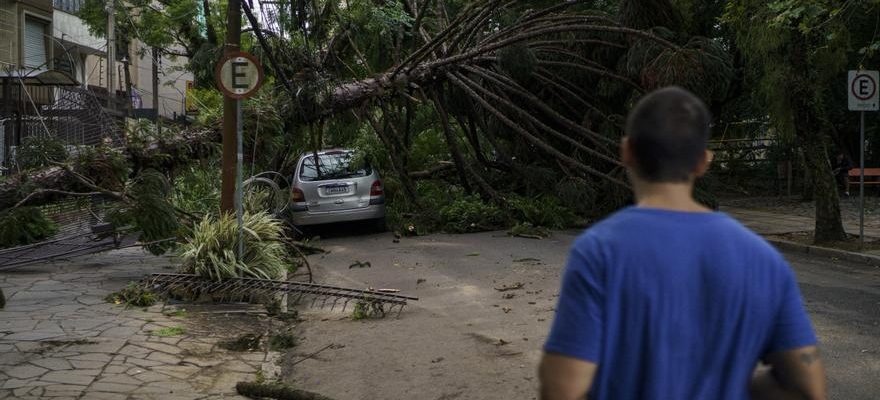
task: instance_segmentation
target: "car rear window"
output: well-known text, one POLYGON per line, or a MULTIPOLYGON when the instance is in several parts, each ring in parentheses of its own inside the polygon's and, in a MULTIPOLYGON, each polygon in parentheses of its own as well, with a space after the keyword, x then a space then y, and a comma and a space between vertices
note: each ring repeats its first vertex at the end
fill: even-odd
POLYGON ((319 162, 316 169, 315 159, 314 155, 304 158, 301 165, 299 177, 301 181, 317 181, 339 179, 355 178, 368 176, 372 174, 372 168, 364 159, 356 160, 355 153, 349 152, 318 154, 318 160, 319 162))

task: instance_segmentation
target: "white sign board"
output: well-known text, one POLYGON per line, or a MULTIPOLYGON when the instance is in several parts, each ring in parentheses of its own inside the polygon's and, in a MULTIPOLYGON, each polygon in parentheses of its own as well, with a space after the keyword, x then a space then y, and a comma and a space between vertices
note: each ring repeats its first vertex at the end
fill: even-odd
POLYGON ((850 111, 878 111, 880 104, 880 90, 877 89, 880 82, 878 71, 862 71, 849 71, 848 76, 848 107, 850 111))
POLYGON ((243 52, 239 52, 225 56, 217 66, 216 73, 216 78, 220 89, 226 96, 237 99, 245 98, 255 93, 262 83, 263 77, 263 73, 262 68, 258 61, 251 55, 243 52))

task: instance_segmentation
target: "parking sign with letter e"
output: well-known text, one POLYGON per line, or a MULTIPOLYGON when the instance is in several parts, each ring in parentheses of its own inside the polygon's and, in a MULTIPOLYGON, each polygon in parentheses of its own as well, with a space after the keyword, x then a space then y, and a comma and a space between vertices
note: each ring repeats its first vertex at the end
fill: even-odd
POLYGON ((849 71, 848 76, 848 109, 851 111, 877 111, 880 105, 878 89, 878 71, 867 71, 862 70, 858 71, 849 71))
POLYGON ((219 87, 225 96, 236 99, 241 99, 249 97, 255 93, 262 83, 263 79, 263 73, 262 68, 258 60, 248 53, 240 52, 236 52, 223 57, 217 65, 215 72, 215 76, 219 87))

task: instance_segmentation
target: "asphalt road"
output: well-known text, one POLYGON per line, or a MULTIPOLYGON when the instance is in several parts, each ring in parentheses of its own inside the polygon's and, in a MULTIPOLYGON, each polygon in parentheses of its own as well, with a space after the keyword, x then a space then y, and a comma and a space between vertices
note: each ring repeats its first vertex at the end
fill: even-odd
POLYGON ((874 266, 844 262, 838 260, 801 254, 785 254, 797 274, 801 290, 821 343, 821 349, 828 374, 830 399, 840 399, 867 400, 880 398, 880 266, 874 266))
MULTIPOLYGON (((466 235, 435 235, 393 242, 390 234, 337 237, 323 240, 321 245, 332 252, 311 258, 319 281, 355 287, 394 288, 421 298, 405 310, 400 318, 354 321, 337 311, 306 309, 301 329, 302 343, 288 359, 285 379, 302 388, 322 393, 338 400, 371 399, 534 399, 537 388, 535 370, 555 305, 560 273, 575 232, 561 232, 546 240, 512 238, 499 231, 466 235), (354 261, 371 261, 371 268, 349 268, 354 261), (332 344, 336 345, 311 358, 310 354, 332 344), (522 288, 503 292, 498 289, 522 284, 522 288)), ((880 268, 799 254, 786 254, 796 272, 820 341, 828 372, 831 399, 874 400, 880 396, 880 268)))

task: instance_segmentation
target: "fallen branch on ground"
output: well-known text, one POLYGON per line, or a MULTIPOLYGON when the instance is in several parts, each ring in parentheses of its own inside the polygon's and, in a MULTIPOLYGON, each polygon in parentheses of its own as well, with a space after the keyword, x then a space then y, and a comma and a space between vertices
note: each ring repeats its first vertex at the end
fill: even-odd
POLYGON ((267 383, 245 382, 240 382, 236 384, 236 392, 241 395, 252 398, 268 398, 282 400, 333 400, 325 396, 318 394, 301 390, 294 389, 287 385, 279 383, 267 383))

